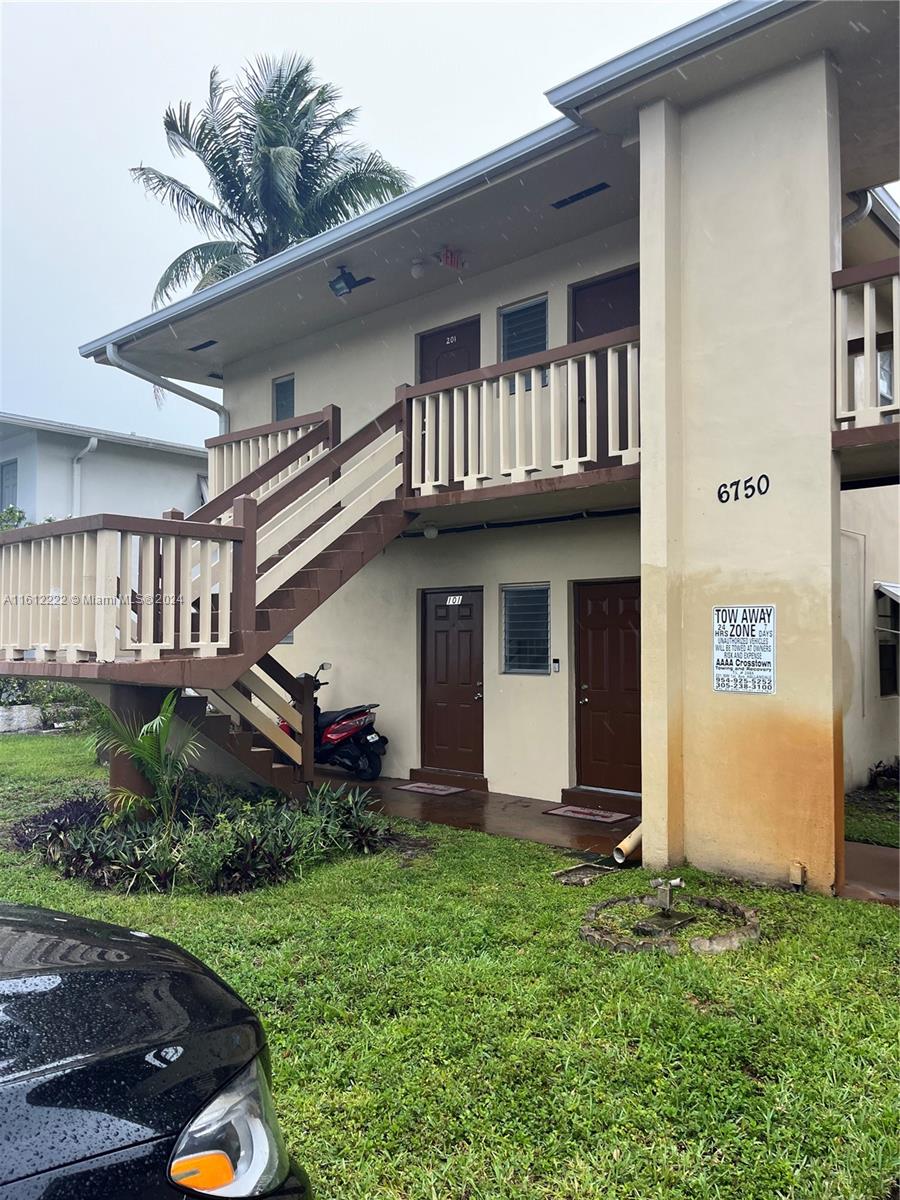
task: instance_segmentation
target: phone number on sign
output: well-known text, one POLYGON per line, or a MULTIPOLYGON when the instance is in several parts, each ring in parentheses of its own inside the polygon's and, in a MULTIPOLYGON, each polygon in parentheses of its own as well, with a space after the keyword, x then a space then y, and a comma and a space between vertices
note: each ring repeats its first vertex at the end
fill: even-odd
POLYGON ((773 679, 765 678, 760 679, 754 678, 741 678, 728 675, 717 675, 715 677, 715 689, 720 691, 751 692, 772 693, 774 689, 773 679))

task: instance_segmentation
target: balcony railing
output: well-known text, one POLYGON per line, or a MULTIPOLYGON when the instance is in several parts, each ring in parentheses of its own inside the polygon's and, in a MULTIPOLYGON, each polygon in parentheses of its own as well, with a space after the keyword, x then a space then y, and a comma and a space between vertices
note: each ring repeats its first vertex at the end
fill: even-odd
POLYGON ((539 475, 576 473, 596 466, 633 464, 639 461, 639 328, 630 328, 413 387, 399 388, 398 397, 406 404, 409 491, 426 496, 455 486, 473 490, 490 484, 517 483, 539 475))
POLYGON ((861 428, 890 423, 900 411, 900 374, 897 370, 896 348, 900 340, 900 272, 897 258, 836 272, 833 277, 835 305, 835 388, 834 417, 838 428, 861 428))
POLYGON ((103 514, 19 529, 0 534, 0 651, 2 659, 71 662, 157 659, 166 650, 192 656, 211 656, 230 648, 234 631, 253 627, 248 614, 237 611, 235 586, 247 569, 255 570, 255 546, 245 547, 251 560, 243 562, 244 528, 172 519, 154 519, 103 514))
POLYGON ((301 455, 292 456, 283 470, 268 478, 252 493, 258 501, 278 488, 313 459, 340 441, 340 409, 330 404, 319 411, 211 438, 205 444, 208 450, 209 499, 213 500, 255 472, 299 442, 316 430, 324 436, 301 455))

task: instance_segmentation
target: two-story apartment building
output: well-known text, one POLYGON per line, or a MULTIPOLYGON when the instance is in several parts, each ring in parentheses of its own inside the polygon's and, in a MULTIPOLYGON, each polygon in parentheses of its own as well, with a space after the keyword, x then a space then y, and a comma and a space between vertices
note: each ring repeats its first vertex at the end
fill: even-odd
POLYGON ((288 791, 311 775, 310 697, 290 676, 332 660, 333 702, 380 699, 391 773, 640 814, 645 863, 681 863, 782 882, 801 864, 811 886, 826 891, 841 881, 843 788, 840 491, 897 482, 899 383, 892 366, 900 319, 896 210, 878 186, 897 178, 897 7, 874 3, 738 2, 712 13, 547 93, 562 116, 543 129, 317 238, 81 347, 81 353, 192 397, 191 383, 222 387, 222 435, 210 441, 210 500, 187 518, 178 510, 154 522, 105 516, 0 539, 4 594, 72 586, 119 601, 60 615, 8 606, 0 624, 1 672, 65 676, 112 685, 111 703, 137 708, 176 684, 201 691, 221 713, 221 746, 288 791), (279 732, 278 718, 294 726, 297 742, 279 732))

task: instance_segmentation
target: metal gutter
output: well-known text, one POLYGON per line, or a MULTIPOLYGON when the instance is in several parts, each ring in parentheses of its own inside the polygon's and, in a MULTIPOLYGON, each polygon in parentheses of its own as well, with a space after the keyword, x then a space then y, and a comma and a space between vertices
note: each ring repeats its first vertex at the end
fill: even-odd
POLYGON ((810 7, 815 0, 733 0, 735 1, 700 17, 545 92, 547 100, 565 114, 575 119, 580 108, 639 79, 699 53, 706 49, 795 10, 810 7))
POLYGON ((225 300, 241 295, 312 262, 341 253, 356 243, 404 222, 462 193, 568 144, 590 136, 581 125, 564 117, 368 212, 240 272, 236 275, 79 347, 79 355, 88 358, 103 353, 110 342, 120 349, 129 342, 165 327, 180 319, 206 310, 225 300))
POLYGON ((869 189, 872 202, 871 216, 881 224, 895 240, 900 240, 900 206, 885 188, 881 186, 869 189))

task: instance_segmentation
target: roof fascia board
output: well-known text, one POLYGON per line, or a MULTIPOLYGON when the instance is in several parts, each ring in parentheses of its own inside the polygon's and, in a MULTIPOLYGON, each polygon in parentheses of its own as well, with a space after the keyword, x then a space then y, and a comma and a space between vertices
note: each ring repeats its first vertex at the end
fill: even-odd
POLYGON ((872 200, 872 215, 887 231, 896 240, 900 240, 900 207, 884 186, 869 189, 872 200))
POLYGON ((410 192, 249 268, 228 279, 79 347, 81 357, 94 357, 103 353, 108 343, 115 343, 120 350, 128 343, 186 317, 203 311, 310 263, 341 253, 355 244, 440 206, 476 185, 482 186, 515 169, 596 132, 590 131, 567 117, 562 118, 410 192))
POLYGON ((52 433, 81 439, 95 437, 101 442, 182 455, 194 456, 205 460, 207 456, 207 449, 182 443, 170 443, 137 435, 133 436, 27 416, 0 411, 0 425, 4 424, 38 433, 52 433))
POLYGON ((581 108, 644 77, 689 58, 713 46, 795 10, 811 6, 817 0, 735 0, 735 2, 700 17, 560 85, 545 93, 547 100, 565 114, 575 119, 581 108))

